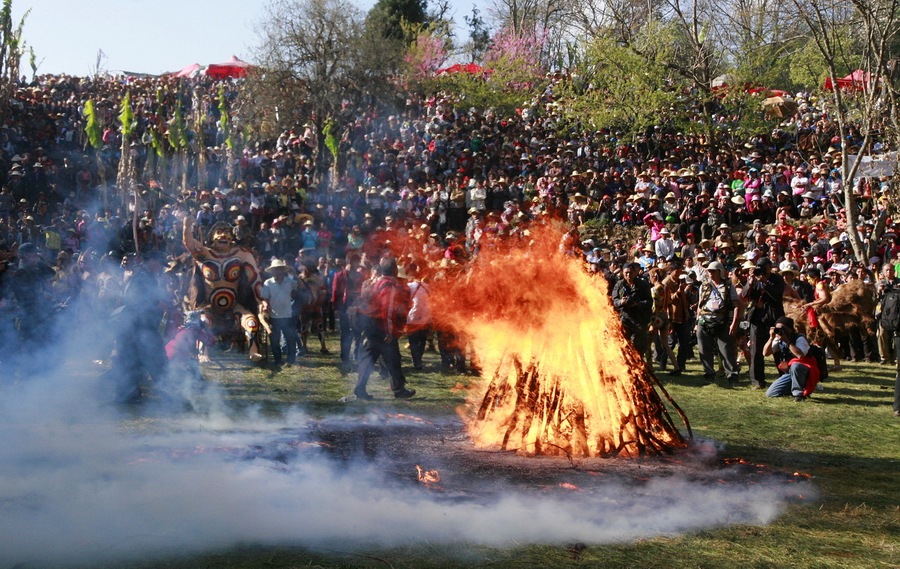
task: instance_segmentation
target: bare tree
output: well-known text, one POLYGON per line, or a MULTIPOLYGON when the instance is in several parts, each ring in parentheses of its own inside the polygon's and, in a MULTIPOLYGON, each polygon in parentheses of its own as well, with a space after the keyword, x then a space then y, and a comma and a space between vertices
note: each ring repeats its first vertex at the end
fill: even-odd
POLYGON ((245 123, 254 125, 260 137, 270 137, 280 129, 308 123, 315 129, 317 142, 317 173, 322 176, 327 169, 324 130, 328 123, 340 126, 359 105, 388 95, 393 91, 389 82, 390 74, 398 67, 401 50, 387 39, 366 30, 365 16, 348 0, 270 0, 265 10, 265 17, 256 30, 261 41, 254 54, 261 70, 247 82, 243 98, 249 103, 241 106, 245 123))
POLYGON ((544 59, 558 62, 567 38, 572 32, 570 19, 578 3, 573 0, 493 0, 492 7, 496 28, 505 28, 513 30, 517 34, 533 34, 544 39, 544 59))
POLYGON ((877 127, 881 122, 878 101, 879 96, 878 75, 867 72, 877 68, 886 68, 886 58, 883 65, 878 62, 885 56, 880 50, 885 46, 873 48, 871 41, 861 56, 860 68, 866 71, 862 85, 854 85, 852 92, 846 92, 838 84, 839 75, 837 71, 840 59, 845 55, 844 47, 847 31, 858 29, 858 13, 849 0, 794 0, 827 69, 832 83, 831 106, 841 140, 842 176, 845 181, 844 194, 847 217, 847 231, 856 259, 865 259, 867 251, 863 247, 858 231, 858 219, 855 213, 857 209, 853 182, 861 162, 860 158, 868 152, 877 127), (846 143, 850 130, 855 124, 864 138, 855 150, 858 158, 851 163, 849 159, 851 150, 846 143))

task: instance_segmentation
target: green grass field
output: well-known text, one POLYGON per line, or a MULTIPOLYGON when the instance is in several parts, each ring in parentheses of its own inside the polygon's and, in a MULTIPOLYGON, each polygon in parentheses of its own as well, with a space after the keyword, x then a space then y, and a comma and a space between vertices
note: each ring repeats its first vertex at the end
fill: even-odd
MULTIPOLYGON (((808 473, 821 495, 814 503, 793 504, 771 526, 735 526, 674 537, 648 539, 624 544, 578 548, 523 544, 506 549, 465 546, 472 553, 462 561, 455 545, 422 543, 402 548, 343 551, 308 548, 274 548, 249 545, 200 556, 128 564, 136 568, 188 567, 205 568, 371 567, 418 568, 459 567, 613 567, 780 568, 784 567, 849 568, 900 567, 900 421, 891 412, 894 370, 876 365, 849 363, 841 374, 833 374, 823 390, 806 402, 794 403, 790 398, 768 399, 761 392, 750 390, 744 377, 740 388, 729 390, 718 385, 702 386, 697 361, 680 377, 661 376, 669 392, 689 417, 696 438, 713 439, 724 446, 721 458, 740 458, 776 469, 808 473)), ((337 355, 315 354, 302 358, 298 366, 277 371, 252 366, 236 356, 220 354, 204 369, 207 378, 220 382, 234 407, 258 405, 268 414, 277 415, 293 405, 302 406, 315 416, 362 413, 373 403, 339 403, 338 398, 351 392, 356 374, 343 377, 336 370, 337 355)), ((417 372, 405 366, 410 384, 420 395, 409 401, 394 401, 384 382, 374 376, 369 387, 380 408, 429 417, 453 417, 466 392, 452 387, 478 379, 437 374, 437 354, 427 353, 425 371, 417 372)), ((125 428, 142 429, 142 419, 136 415, 125 428)), ((337 351, 337 337, 329 335, 329 349, 337 351)))

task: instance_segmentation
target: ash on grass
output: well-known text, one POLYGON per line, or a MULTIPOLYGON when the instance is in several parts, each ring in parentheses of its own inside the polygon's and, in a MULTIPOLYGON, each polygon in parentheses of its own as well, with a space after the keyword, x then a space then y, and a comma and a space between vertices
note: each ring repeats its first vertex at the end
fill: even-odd
MULTIPOLYGON (((768 524, 793 500, 814 495, 811 484, 791 475, 745 465, 723 466, 706 447, 693 447, 664 458, 627 460, 536 458, 474 449, 458 422, 412 416, 429 403, 436 410, 453 409, 444 384, 428 387, 425 376, 418 383, 427 398, 413 404, 386 399, 375 406, 360 404, 331 408, 314 419, 293 408, 268 418, 264 409, 220 412, 219 401, 210 402, 208 414, 123 412, 96 400, 95 378, 90 373, 34 379, 4 393, 0 409, 0 543, 0 566, 62 566, 196 555, 245 544, 329 547, 340 551, 405 547, 425 543, 456 550, 461 542, 472 548, 531 544, 614 543, 738 524, 768 524), (439 473, 440 481, 427 486, 418 481, 416 466, 439 473)), ((254 370, 242 373, 239 387, 256 399, 276 387, 292 387, 292 400, 302 393, 293 374, 268 375, 254 370)), ((345 387, 325 370, 302 368, 303 385, 335 402, 345 387)))

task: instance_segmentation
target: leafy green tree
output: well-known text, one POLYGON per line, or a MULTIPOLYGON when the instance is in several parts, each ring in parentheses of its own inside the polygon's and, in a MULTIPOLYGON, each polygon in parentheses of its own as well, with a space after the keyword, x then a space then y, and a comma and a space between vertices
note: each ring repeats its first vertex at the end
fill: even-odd
POLYGON ((434 89, 454 94, 461 105, 485 110, 490 109, 506 114, 514 112, 528 103, 545 85, 545 66, 541 59, 545 39, 529 33, 519 33, 507 28, 495 34, 483 58, 484 69, 480 72, 447 73, 437 78, 432 84, 434 89))
POLYGON ((481 16, 479 10, 473 6, 471 16, 464 16, 464 20, 469 30, 469 41, 466 47, 466 50, 470 56, 470 62, 475 63, 480 62, 490 45, 490 30, 481 16))
POLYGON ((16 26, 12 20, 12 0, 3 0, 2 8, 0 8, 0 102, 0 121, 5 123, 9 110, 9 103, 14 91, 16 82, 19 76, 21 59, 25 52, 25 43, 22 36, 24 22, 30 11, 29 9, 16 26))
POLYGON ((371 30, 381 35, 382 37, 405 42, 411 41, 417 36, 406 33, 410 25, 419 25, 427 23, 427 0, 378 0, 367 16, 367 23, 371 30))
POLYGON ((660 123, 678 101, 678 92, 670 78, 671 72, 660 62, 643 56, 629 47, 623 46, 610 39, 596 38, 587 45, 582 56, 582 69, 560 88, 560 96, 563 102, 559 107, 567 124, 578 124, 583 128, 597 129, 607 127, 620 131, 627 135, 637 135, 660 123))

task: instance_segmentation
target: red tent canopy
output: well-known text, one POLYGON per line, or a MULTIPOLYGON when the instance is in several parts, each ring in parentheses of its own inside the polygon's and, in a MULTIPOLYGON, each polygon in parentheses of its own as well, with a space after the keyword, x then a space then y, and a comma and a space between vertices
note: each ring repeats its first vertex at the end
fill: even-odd
POLYGON ((197 74, 202 67, 199 64, 195 63, 187 66, 182 69, 178 72, 172 74, 173 77, 192 77, 197 74))
POLYGON ((232 56, 231 59, 226 62, 218 64, 212 64, 207 67, 205 74, 210 77, 219 78, 245 77, 248 70, 253 68, 254 66, 237 58, 236 56, 232 56))
POLYGON ((783 97, 792 97, 792 95, 785 91, 776 89, 772 89, 761 87, 757 87, 746 90, 746 92, 750 94, 761 94, 767 97, 772 97, 776 96, 783 97))
MULTIPOLYGON (((871 75, 863 70, 857 70, 845 77, 837 80, 838 87, 842 89, 846 89, 865 90, 871 79, 871 75)), ((828 90, 833 90, 833 84, 831 78, 827 77, 823 86, 823 89, 828 90)))
POLYGON ((446 73, 458 73, 463 72, 471 74, 490 73, 490 70, 486 70, 481 66, 474 64, 457 64, 437 71, 437 76, 446 73))

